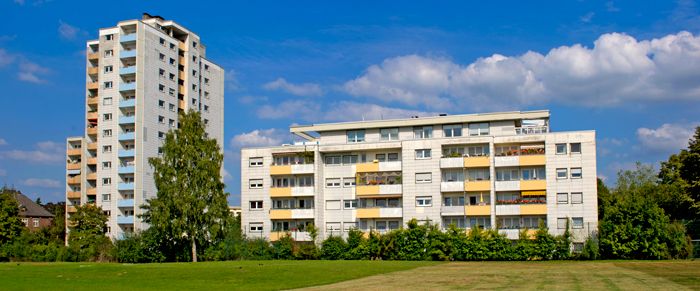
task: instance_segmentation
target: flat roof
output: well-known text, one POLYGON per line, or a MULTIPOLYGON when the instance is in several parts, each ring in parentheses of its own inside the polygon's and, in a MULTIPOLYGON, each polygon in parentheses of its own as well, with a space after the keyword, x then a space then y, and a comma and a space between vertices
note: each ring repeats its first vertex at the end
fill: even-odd
POLYGON ((343 130, 395 127, 418 126, 439 124, 462 123, 511 120, 524 119, 533 119, 550 118, 549 110, 536 110, 534 111, 515 111, 487 113, 467 114, 424 117, 382 120, 360 121, 304 125, 290 126, 290 132, 307 139, 310 137, 314 138, 308 133, 315 132, 341 131, 343 130))

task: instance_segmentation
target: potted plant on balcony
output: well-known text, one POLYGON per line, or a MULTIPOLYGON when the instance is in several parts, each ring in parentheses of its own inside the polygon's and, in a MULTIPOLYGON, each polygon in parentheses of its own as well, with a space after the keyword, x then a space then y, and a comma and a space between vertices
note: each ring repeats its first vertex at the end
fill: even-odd
POLYGON ((303 158, 305 164, 313 164, 314 162, 314 152, 310 151, 305 151, 303 152, 297 153, 297 156, 303 158))

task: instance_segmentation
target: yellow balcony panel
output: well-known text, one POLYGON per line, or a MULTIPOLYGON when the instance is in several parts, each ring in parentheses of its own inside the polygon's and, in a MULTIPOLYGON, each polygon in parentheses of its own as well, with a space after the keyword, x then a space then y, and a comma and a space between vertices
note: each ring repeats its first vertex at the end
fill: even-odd
POLYGON ((378 208, 364 208, 362 209, 357 209, 356 212, 356 218, 360 219, 373 218, 380 218, 380 209, 378 208))
POLYGON ((92 188, 88 188, 86 192, 87 195, 96 195, 97 191, 98 190, 94 187, 92 188))
POLYGON ((186 61, 185 57, 181 56, 179 58, 179 64, 180 64, 184 65, 186 62, 186 61))
POLYGON ((356 165, 356 172, 360 173, 363 172, 378 172, 379 170, 379 163, 361 163, 356 165))
POLYGON ((81 195, 80 191, 67 191, 66 193, 66 197, 69 199, 80 199, 81 195))
POLYGON ((276 232, 271 232, 270 235, 269 240, 272 241, 278 241, 278 240, 286 235, 286 232, 278 231, 274 231, 276 232))
POLYGON ((547 209, 546 204, 534 204, 530 205, 521 205, 520 208, 520 215, 546 215, 547 213, 547 209))
POLYGON ((87 180, 96 180, 97 178, 97 174, 95 173, 89 173, 88 175, 87 173, 87 177, 86 175, 87 180))
POLYGON ((182 80, 185 80, 186 73, 185 75, 184 71, 179 71, 178 74, 178 78, 182 80))
POLYGON ((523 191, 544 190, 546 190, 546 180, 522 180, 524 181, 520 181, 520 190, 523 191))
POLYGON ((540 196, 546 196, 546 191, 544 190, 535 190, 533 191, 523 191, 521 192, 521 196, 525 197, 540 196))
POLYGON ((181 50, 185 50, 186 52, 187 48, 187 47, 185 43, 184 42, 180 42, 178 44, 178 48, 181 50))
POLYGON ((79 149, 67 149, 66 153, 67 153, 68 156, 77 156, 81 155, 82 152, 81 149, 77 148, 79 149))
POLYGON ((92 97, 88 97, 87 100, 88 105, 98 105, 99 103, 99 98, 96 96, 92 97))
POLYGON ((95 90, 99 88, 99 86, 98 82, 91 82, 87 84, 87 89, 91 90, 95 90))
POLYGON ((66 169, 69 170, 79 170, 81 167, 80 163, 69 163, 66 165, 66 169))
POLYGON ((97 120, 98 118, 98 113, 96 112, 88 112, 87 115, 86 114, 88 120, 97 120))
POLYGON ((90 165, 96 165, 97 163, 97 158, 88 158, 87 160, 87 164, 90 165))
POLYGON ((491 181, 466 181, 465 184, 465 190, 468 191, 490 191, 491 187, 491 181))
POLYGON ((465 157, 464 160, 464 167, 468 168, 473 167, 489 167, 490 165, 490 161, 489 157, 485 156, 486 157, 465 157))
POLYGON ((357 186, 355 187, 357 196, 378 195, 380 194, 380 186, 378 185, 367 185, 363 186, 357 186))
POLYGON ((80 184, 82 176, 80 175, 75 175, 77 176, 67 178, 67 184, 71 184, 72 185, 76 184, 80 184))
POLYGON ((179 85, 178 88, 180 94, 184 94, 188 91, 185 90, 185 86, 183 85, 179 85))
POLYGON ((292 174, 292 172, 291 165, 274 165, 270 167, 270 175, 288 175, 292 174))
POLYGON ((544 165, 546 164, 546 160, 545 155, 522 155, 524 156, 520 156, 519 161, 520 166, 533 166, 544 165))
POLYGON ((75 206, 66 206, 66 209, 68 213, 75 213, 77 210, 75 206))
POLYGON ((290 187, 280 187, 276 188, 270 188, 270 197, 292 197, 292 188, 290 187))
POLYGON ((183 100, 179 100, 178 108, 182 110, 184 110, 186 105, 185 101, 183 100))
POLYGON ((90 75, 97 75, 99 71, 99 68, 97 67, 90 67, 87 69, 87 73, 90 75))
POLYGON ((95 60, 99 59, 99 55, 100 56, 98 52, 94 53, 89 53, 87 54, 87 58, 90 60, 95 60))
POLYGON ((286 209, 272 209, 274 210, 270 210, 270 219, 292 219, 292 210, 286 209))
POLYGON ((490 215, 491 206, 489 205, 469 205, 465 206, 465 214, 468 216, 486 216, 490 215))
POLYGON ((97 148, 97 143, 88 143, 87 148, 89 150, 96 150, 97 148))
POLYGON ((95 127, 88 127, 86 131, 88 135, 96 135, 97 133, 97 128, 95 127))

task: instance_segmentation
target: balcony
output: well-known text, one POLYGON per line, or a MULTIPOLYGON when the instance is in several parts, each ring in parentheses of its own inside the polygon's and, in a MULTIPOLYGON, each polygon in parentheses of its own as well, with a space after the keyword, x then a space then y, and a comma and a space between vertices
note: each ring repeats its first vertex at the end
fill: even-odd
POLYGON ((134 98, 130 98, 132 99, 122 99, 119 104, 119 107, 122 108, 130 108, 135 107, 136 99, 134 98))
POLYGON ((129 208, 129 207, 133 208, 134 206, 134 199, 121 199, 117 201, 117 206, 121 208, 129 208))
POLYGON ((546 215, 547 213, 547 208, 546 204, 532 204, 528 205, 520 205, 520 214, 523 215, 546 215))
POLYGON ((490 191, 491 187, 491 182, 490 180, 486 180, 484 181, 466 181, 465 184, 465 190, 468 191, 490 191))
POLYGON ((97 178, 97 174, 95 173, 91 173, 87 174, 87 180, 92 181, 96 180, 97 178))
POLYGON ((446 216, 461 216, 465 215, 465 207, 463 206, 442 206, 441 209, 441 215, 446 216))
POLYGON ((120 125, 127 124, 134 124, 135 122, 135 115, 130 115, 132 116, 121 116, 119 119, 119 123, 120 125))
POLYGON ((133 149, 129 149, 131 150, 119 150, 118 155, 119 158, 123 158, 134 157, 135 155, 135 150, 133 149))
POLYGON ((519 160, 519 165, 522 166, 536 166, 545 165, 546 163, 546 159, 544 154, 540 155, 531 155, 521 156, 519 160))
POLYGON ((184 56, 180 56, 178 59, 178 63, 182 65, 186 64, 186 60, 184 56))
POLYGON ((66 211, 69 213, 73 213, 77 212, 77 210, 75 206, 66 206, 66 211))
POLYGON ((524 180, 520 181, 520 189, 518 190, 525 191, 542 190, 546 190, 546 180, 524 180))
POLYGON ((93 142, 94 143, 88 143, 87 148, 87 149, 92 151, 97 149, 97 143, 93 142))
POLYGON ((120 68, 120 75, 132 75, 136 73, 136 66, 134 65, 130 66, 120 68))
POLYGON ((178 108, 182 110, 184 110, 186 107, 186 102, 183 100, 179 100, 178 104, 178 108))
POLYGON ((123 191, 134 190, 134 183, 132 182, 124 183, 126 182, 120 182, 119 184, 118 182, 118 187, 117 187, 119 191, 123 191))
POLYGON ((97 135, 97 127, 88 127, 86 130, 87 135, 93 136, 97 135))
POLYGON ((181 50, 187 51, 187 45, 183 42, 179 41, 181 42, 178 42, 178 48, 181 50))
POLYGON ((87 164, 90 165, 96 165, 97 163, 97 158, 95 157, 91 158, 88 158, 87 160, 87 164))
POLYGON ((356 164, 355 168, 357 173, 377 172, 398 171, 402 170, 402 161, 387 161, 385 162, 378 162, 364 163, 356 164))
POLYGON ((88 97, 87 100, 87 104, 90 105, 99 105, 99 98, 96 96, 92 97, 88 97))
POLYGON ((97 82, 88 82, 86 87, 87 87, 88 90, 97 90, 99 87, 99 83, 97 82))
POLYGON ((67 172, 68 175, 77 175, 81 173, 80 169, 68 169, 67 172))
POLYGON ((135 33, 131 33, 129 34, 122 34, 120 37, 120 43, 124 43, 135 42, 137 37, 137 34, 135 33))
POLYGON ((314 164, 298 164, 294 165, 272 165, 270 168, 270 175, 280 175, 313 174, 314 172, 314 164))
POLYGON ((495 190, 498 191, 520 191, 520 180, 514 180, 512 181, 496 181, 495 184, 495 190))
POLYGON ((71 185, 80 184, 81 182, 82 176, 80 175, 75 175, 77 176, 69 177, 67 179, 67 184, 71 185))
POLYGON ((88 75, 97 75, 99 71, 99 68, 97 67, 88 67, 87 71, 88 75))
POLYGON ((128 83, 121 83, 119 89, 121 92, 130 91, 134 91, 136 88, 136 82, 132 82, 128 83))
POLYGON ((490 167, 490 158, 487 156, 476 156, 472 157, 449 157, 441 158, 440 163, 440 168, 463 168, 486 167, 490 167))
POLYGON ((490 215, 491 211, 491 206, 489 205, 466 205, 465 208, 465 214, 468 216, 486 216, 490 215))
POLYGON ((129 133, 124 133, 119 135, 119 141, 130 141, 134 140, 135 134, 134 136, 134 132, 127 132, 129 133))
POLYGON ((117 218, 117 223, 120 224, 133 224, 134 222, 134 216, 126 216, 118 215, 117 218))
POLYGON ((134 172, 134 166, 120 166, 118 172, 120 174, 133 174, 134 172))
POLYGON ((98 190, 94 187, 90 187, 92 188, 88 188, 86 192, 87 195, 96 195, 97 191, 98 190))
POLYGON ((542 199, 527 199, 505 200, 501 200, 497 201, 496 210, 496 214, 499 215, 547 215, 546 201, 543 197, 542 199))
POLYGON ((465 183, 462 181, 449 181, 447 182, 441 182, 441 192, 460 192, 465 191, 465 183))
POLYGON ((69 170, 80 170, 81 166, 81 164, 79 163, 69 163, 66 165, 66 169, 69 170))
POLYGON ((98 113, 96 112, 88 112, 87 115, 86 114, 88 120, 97 120, 98 118, 98 113))
POLYGON ((314 196, 314 186, 309 187, 276 187, 270 188, 270 197, 286 197, 307 196, 314 196))
POLYGON ((314 219, 314 209, 270 209, 270 219, 274 220, 285 219, 314 219))
POLYGON ((186 74, 182 71, 179 71, 178 74, 178 78, 181 80, 185 80, 185 78, 186 74))
POLYGON ((66 193, 66 197, 69 199, 80 199, 81 197, 81 192, 79 191, 67 191, 66 193))
POLYGON ((269 241, 277 241, 282 238, 288 235, 295 241, 311 241, 312 239, 309 233, 304 231, 274 231, 270 233, 269 241))
POLYGON ((96 53, 88 53, 87 56, 88 60, 92 61, 93 60, 98 60, 100 56, 99 52, 94 52, 96 53))
POLYGON ((361 219, 384 218, 402 218, 402 208, 398 207, 399 208, 361 208, 356 210, 356 218, 361 219))
POLYGON ((66 153, 68 157, 69 156, 78 156, 82 154, 82 149, 80 148, 74 148, 72 149, 67 149, 66 153))
POLYGON ((392 185, 361 185, 355 187, 356 195, 359 197, 364 197, 364 198, 372 196, 394 196, 402 194, 402 184, 394 184, 392 185))
POLYGON ((130 50, 124 50, 120 51, 120 57, 121 59, 130 58, 135 58, 136 56, 136 50, 134 49, 130 50))
POLYGON ((518 127, 520 128, 515 128, 516 134, 517 135, 522 135, 539 134, 543 134, 548 132, 548 128, 546 127, 518 127))

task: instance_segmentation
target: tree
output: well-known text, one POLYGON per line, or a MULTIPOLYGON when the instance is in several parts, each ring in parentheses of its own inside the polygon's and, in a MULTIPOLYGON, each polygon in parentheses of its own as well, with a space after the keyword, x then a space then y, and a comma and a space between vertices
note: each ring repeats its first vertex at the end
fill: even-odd
POLYGON ((170 241, 186 240, 191 248, 191 260, 196 263, 198 245, 208 244, 223 234, 224 225, 228 215, 227 196, 224 192, 224 186, 220 173, 222 167, 223 155, 215 139, 207 138, 200 112, 190 111, 180 115, 180 123, 177 129, 167 133, 162 148, 162 156, 148 159, 154 170, 154 179, 158 193, 156 198, 149 199, 142 208, 146 211, 141 217, 152 226, 168 237, 170 241))
POLYGON ((102 211, 102 209, 92 204, 76 207, 76 212, 69 217, 69 231, 68 242, 70 250, 77 256, 74 259, 78 261, 91 260, 106 260, 111 242, 105 235, 107 217, 102 211))
POLYGON ((15 197, 15 191, 4 187, 0 191, 0 246, 13 240, 21 234, 24 225, 19 217, 19 205, 15 197))

